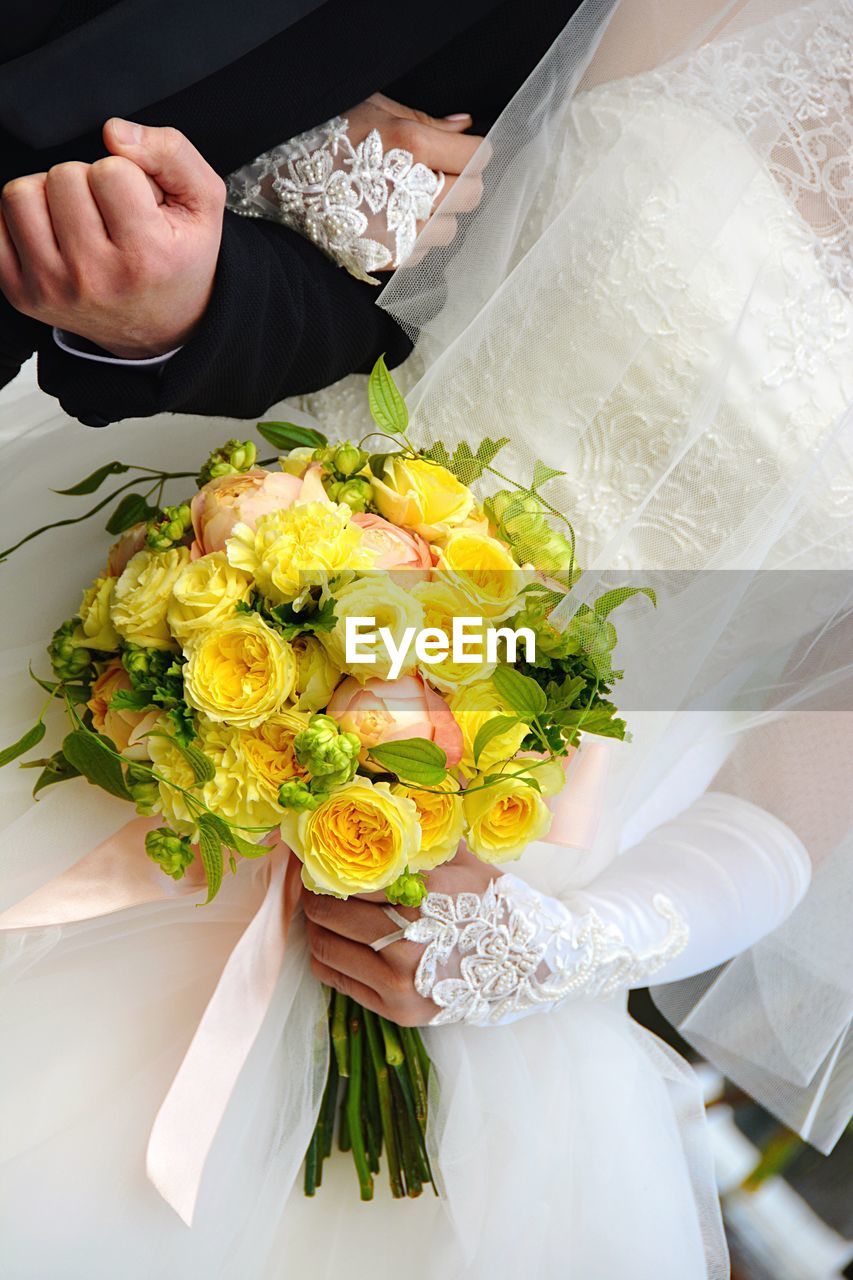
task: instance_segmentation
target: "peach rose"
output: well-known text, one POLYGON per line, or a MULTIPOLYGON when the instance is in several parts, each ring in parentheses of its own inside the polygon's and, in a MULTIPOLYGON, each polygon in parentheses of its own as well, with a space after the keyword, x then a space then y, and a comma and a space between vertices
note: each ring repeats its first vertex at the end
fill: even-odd
POLYGON ((116 660, 108 665, 93 684, 90 698, 87 704, 92 714, 93 728, 108 737, 122 755, 131 760, 145 760, 149 758, 145 738, 154 727, 162 713, 158 710, 140 712, 127 710, 112 710, 109 705, 116 692, 132 689, 131 681, 120 661, 116 660))
POLYGON ((193 559, 209 553, 223 550, 236 524, 241 523, 254 530, 261 515, 291 507, 297 501, 328 501, 321 483, 321 468, 315 466, 309 468, 304 478, 282 472, 270 472, 258 467, 242 474, 217 477, 204 486, 192 500, 191 509, 195 541, 192 548, 193 559))
POLYGON ((461 758, 463 747, 462 733, 447 704, 420 676, 410 675, 391 681, 368 679, 363 685, 354 677, 348 677, 337 687, 328 704, 327 713, 337 721, 343 731, 356 733, 365 748, 396 740, 421 737, 434 742, 446 752, 448 767, 455 767, 461 758))
POLYGON ((139 522, 123 533, 110 549, 108 557, 106 575, 119 578, 131 559, 140 551, 144 549, 146 542, 147 526, 146 522, 139 522))
POLYGON ((351 519, 363 530, 363 544, 372 550, 375 556, 374 568, 381 570, 406 570, 406 576, 400 582, 410 584, 427 579, 432 562, 429 546, 421 536, 412 530, 396 526, 382 517, 371 513, 355 513, 351 519))

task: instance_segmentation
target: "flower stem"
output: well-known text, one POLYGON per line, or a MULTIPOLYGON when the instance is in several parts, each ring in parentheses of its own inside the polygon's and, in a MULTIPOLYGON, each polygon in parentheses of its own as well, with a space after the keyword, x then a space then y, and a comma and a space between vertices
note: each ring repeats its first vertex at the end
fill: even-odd
POLYGON ((347 1098, 347 1114, 353 1155, 359 1182, 361 1200, 373 1200, 373 1180, 367 1161, 361 1111, 362 1102, 363 1052, 364 1031, 362 1021, 356 1007, 350 1019, 349 1063, 350 1071, 347 1098))
MULTIPOLYGON (((414 1098, 415 1111, 421 1132, 425 1135, 428 1110, 428 1093, 427 1078, 424 1068, 425 1051, 419 1033, 413 1028, 400 1028, 406 1063, 410 1075, 414 1098)), ((426 1059, 427 1070, 428 1072, 428 1059, 426 1059)))
POLYGON ((393 1196, 400 1199, 405 1193, 401 1177, 400 1160, 394 1117, 394 1109, 388 1067, 383 1052, 375 1015, 370 1010, 364 1010, 364 1016, 369 1049, 377 1084, 381 1124, 389 1170, 389 1179, 393 1196))
POLYGON ((331 1031, 332 1042, 339 1075, 345 1078, 349 1075, 348 1044, 348 1036, 347 1023, 349 1002, 347 997, 341 993, 336 991, 333 998, 333 1013, 331 1031))
POLYGON ((382 1035, 384 1046, 384 1054, 386 1062, 391 1066, 396 1067, 400 1066, 404 1060, 404 1054, 398 1034, 398 1028, 380 1016, 378 1020, 382 1035))

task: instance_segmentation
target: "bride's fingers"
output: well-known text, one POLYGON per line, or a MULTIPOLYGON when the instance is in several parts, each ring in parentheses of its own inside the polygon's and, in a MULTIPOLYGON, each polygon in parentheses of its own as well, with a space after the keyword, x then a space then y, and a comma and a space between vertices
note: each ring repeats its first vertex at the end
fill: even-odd
POLYGON ((450 132, 463 132, 469 128, 473 122, 472 116, 468 113, 462 112, 443 117, 433 117, 426 113, 400 103, 381 93, 376 93, 366 100, 383 110, 396 117, 415 121, 439 129, 450 132))
POLYGON ((390 969, 381 955, 362 943, 356 942, 313 923, 309 920, 307 924, 307 937, 312 956, 321 963, 332 969, 355 979, 379 992, 388 985, 390 969))
POLYGON ((378 994, 365 984, 335 970, 324 964, 312 956, 310 969, 318 981, 358 1002, 362 1006, 383 1017, 391 1016, 387 1007, 378 994))
POLYGON ((388 903, 383 894, 377 903, 354 898, 343 900, 327 895, 319 895, 306 892, 303 896, 303 907, 306 917, 314 924, 355 942, 368 945, 394 931, 394 926, 380 903, 388 903))

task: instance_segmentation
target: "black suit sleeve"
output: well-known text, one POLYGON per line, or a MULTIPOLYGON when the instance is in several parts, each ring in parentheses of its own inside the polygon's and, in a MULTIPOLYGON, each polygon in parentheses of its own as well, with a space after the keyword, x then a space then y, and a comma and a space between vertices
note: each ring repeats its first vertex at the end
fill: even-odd
POLYGON ((87 425, 101 426, 123 418, 148 416, 163 411, 246 418, 258 416, 283 397, 319 389, 352 372, 367 372, 383 351, 391 366, 400 363, 412 348, 404 332, 375 304, 379 289, 354 279, 307 241, 281 225, 226 213, 214 291, 205 314, 193 338, 164 365, 140 368, 94 362, 61 351, 49 334, 40 341, 39 382, 43 390, 58 399, 65 411, 87 425))
POLYGON ((24 362, 33 354, 44 332, 44 326, 16 311, 0 293, 0 387, 4 386, 15 378, 24 362))

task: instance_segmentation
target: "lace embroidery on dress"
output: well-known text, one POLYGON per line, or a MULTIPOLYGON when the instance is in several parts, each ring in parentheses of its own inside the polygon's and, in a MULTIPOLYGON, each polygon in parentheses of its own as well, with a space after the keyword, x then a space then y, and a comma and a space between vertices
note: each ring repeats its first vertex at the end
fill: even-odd
POLYGON ((384 152, 380 133, 374 129, 354 148, 348 136, 348 119, 339 116, 270 150, 228 178, 227 208, 238 214, 277 219, 312 241, 353 276, 371 284, 381 283, 370 273, 399 265, 410 255, 417 236, 417 222, 427 220, 444 185, 444 176, 415 161, 412 153, 398 147, 384 152), (369 233, 393 237, 394 252, 369 233), (377 217, 384 213, 384 229, 377 217))
POLYGON ((668 927, 662 943, 642 952, 631 950, 617 926, 605 923, 593 909, 575 917, 561 902, 539 894, 517 878, 506 875, 491 883, 484 894, 462 893, 455 897, 430 892, 421 907, 421 915, 406 928, 405 939, 426 945, 414 978, 417 991, 440 1006, 431 1025, 463 1021, 476 1024, 494 1024, 538 1008, 551 1007, 570 997, 591 999, 606 997, 618 990, 639 984, 683 951, 689 938, 689 927, 668 898, 658 893, 651 902, 668 927), (439 976, 439 971, 457 968, 460 976, 439 976))

